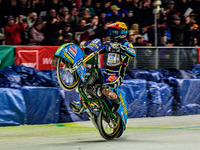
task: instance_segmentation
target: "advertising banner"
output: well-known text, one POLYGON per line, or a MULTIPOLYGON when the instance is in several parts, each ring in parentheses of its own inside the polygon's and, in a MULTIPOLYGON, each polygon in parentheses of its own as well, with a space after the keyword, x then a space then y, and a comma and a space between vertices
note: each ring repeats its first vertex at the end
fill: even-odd
POLYGON ((53 56, 55 52, 59 46, 25 46, 21 46, 19 47, 15 47, 15 64, 22 65, 29 67, 31 67, 35 68, 39 70, 47 70, 52 69, 50 70, 55 70, 55 65, 54 67, 51 65, 53 57, 53 56))
POLYGON ((14 47, 12 46, 0 46, 0 69, 2 69, 7 66, 15 64, 14 63, 14 47))

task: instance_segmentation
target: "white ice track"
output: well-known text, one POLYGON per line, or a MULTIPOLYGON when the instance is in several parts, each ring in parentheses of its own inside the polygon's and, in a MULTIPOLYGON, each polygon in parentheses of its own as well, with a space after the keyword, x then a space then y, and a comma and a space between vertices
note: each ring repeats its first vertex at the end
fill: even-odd
MULTIPOLYGON (((20 136, 20 130, 16 130, 7 132, 5 131, 1 132, 1 127, 0 130, 0 150, 65 150, 200 150, 200 115, 193 115, 191 116, 162 117, 152 118, 137 118, 128 120, 127 130, 126 130, 121 138, 109 141, 103 140, 95 128, 91 128, 93 125, 89 122, 85 122, 75 123, 74 126, 87 129, 87 131, 74 134, 68 134, 64 132, 64 131, 58 134, 51 135, 50 132, 44 132, 41 134, 37 134, 37 131, 32 135, 28 133, 33 129, 27 130, 27 137, 20 136), (16 135, 17 134, 16 138, 11 137, 16 135)), ((72 130, 76 130, 73 126, 70 126, 72 130)), ((57 127, 53 127, 55 128, 49 129, 53 130, 57 127)), ((66 128, 68 127, 66 124, 66 128)))

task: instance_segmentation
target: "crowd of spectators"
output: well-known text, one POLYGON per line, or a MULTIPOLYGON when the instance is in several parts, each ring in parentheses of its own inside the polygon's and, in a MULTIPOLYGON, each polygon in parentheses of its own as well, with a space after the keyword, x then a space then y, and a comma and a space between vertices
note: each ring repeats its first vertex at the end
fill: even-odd
MULTIPOLYGON (((95 38, 100 38, 104 41, 108 39, 107 32, 107 25, 116 21, 124 21, 128 26, 128 34, 127 39, 136 46, 154 46, 155 42, 155 26, 154 22, 155 4, 155 0, 0 0, 0 44, 9 45, 60 45, 64 43, 71 42, 78 44, 83 41, 86 41, 95 38)), ((200 0, 162 0, 161 10, 157 16, 158 27, 157 29, 158 46, 200 46, 200 33, 199 29, 200 21, 200 0)))

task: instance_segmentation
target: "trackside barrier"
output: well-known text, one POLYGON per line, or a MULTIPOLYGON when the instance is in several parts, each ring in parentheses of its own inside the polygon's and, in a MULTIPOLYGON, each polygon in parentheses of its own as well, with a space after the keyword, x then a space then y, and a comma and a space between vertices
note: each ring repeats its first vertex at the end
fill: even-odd
POLYGON ((170 86, 174 88, 174 99, 175 97, 174 106, 174 112, 173 110, 174 115, 187 115, 200 114, 200 94, 199 90, 200 84, 200 79, 178 79, 170 77, 171 78, 166 79, 166 82, 171 85, 170 86))
POLYGON ((24 86, 26 87, 22 87, 21 91, 25 101, 26 107, 27 120, 27 124, 42 124, 53 123, 57 123, 59 119, 60 105, 60 100, 58 88, 48 87, 28 87, 24 86))
MULTIPOLYGON (((128 68, 130 69, 143 67, 150 69, 167 68, 186 69, 191 66, 195 64, 200 63, 200 48, 198 47, 134 47, 134 48, 136 52, 136 57, 130 61, 128 68)), ((51 66, 53 55, 59 46, 4 46, 0 46, 0 69, 2 69, 7 66, 10 65, 14 64, 23 65, 29 67, 33 67, 39 70, 55 69, 56 68, 51 66)), ((106 58, 107 54, 104 54, 99 56, 100 66, 101 68, 105 67, 106 58)))
POLYGON ((72 122, 77 121, 88 120, 87 113, 83 113, 83 115, 81 116, 74 113, 73 112, 70 108, 69 105, 70 102, 75 101, 79 99, 79 94, 75 91, 77 90, 73 90, 69 92, 70 91, 65 91, 61 89, 60 88, 61 100, 60 113, 60 117, 59 122, 63 123, 64 122, 72 122))
MULTIPOLYGON (((135 46, 134 48, 136 52, 136 57, 132 59, 131 60, 129 63, 128 69, 141 68, 153 69, 164 68, 171 68, 182 69, 186 69, 192 66, 193 65, 200 63, 200 48, 198 47, 149 47, 143 46, 137 47, 135 46)), ((105 68, 106 64, 107 54, 104 54, 104 58, 103 65, 105 68)))
MULTIPOLYGON (((39 71, 35 68, 31 68, 19 65, 13 65, 7 67, 0 71, 0 95, 1 93, 0 102, 0 126, 27 124, 38 124, 76 121, 87 120, 86 114, 81 117, 73 113, 69 107, 70 102, 78 99, 78 93, 74 90, 69 92, 65 91, 59 87, 54 70, 39 71)), ((151 117, 162 116, 179 115, 200 114, 200 96, 199 92, 200 82, 200 64, 192 66, 189 70, 163 69, 150 70, 144 69, 127 70, 126 78, 120 88, 126 93, 126 98, 129 118, 140 117, 151 117), (139 79, 132 79, 137 78, 139 79)))
POLYGON ((127 103, 128 111, 128 116, 132 118, 135 117, 146 117, 148 112, 148 99, 147 82, 144 80, 138 79, 134 79, 136 80, 125 80, 121 86, 120 87, 126 94, 125 98, 127 103))
POLYGON ((174 100, 173 92, 173 88, 172 88, 168 85, 165 83, 158 83, 149 81, 148 83, 149 99, 148 116, 149 117, 166 116, 171 116, 173 112, 173 103, 175 99, 174 100))
POLYGON ((14 63, 14 47, 12 46, 0 46, 0 69, 2 69, 7 66, 9 65, 13 65, 14 63))
POLYGON ((24 124, 27 122, 25 102, 24 98, 20 89, 2 88, 0 88, 0 126, 12 126, 17 125, 24 124))

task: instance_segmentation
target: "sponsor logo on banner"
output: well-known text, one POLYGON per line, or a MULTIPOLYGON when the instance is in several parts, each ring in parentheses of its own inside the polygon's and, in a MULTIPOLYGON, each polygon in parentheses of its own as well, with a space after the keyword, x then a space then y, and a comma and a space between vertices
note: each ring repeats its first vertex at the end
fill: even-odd
POLYGON ((52 62, 52 59, 50 58, 42 58, 42 64, 45 65, 49 65, 50 64, 51 66, 52 62))
POLYGON ((19 50, 18 52, 18 56, 19 56, 17 61, 19 62, 17 63, 28 67, 32 67, 38 69, 39 69, 39 54, 38 50, 19 50))

